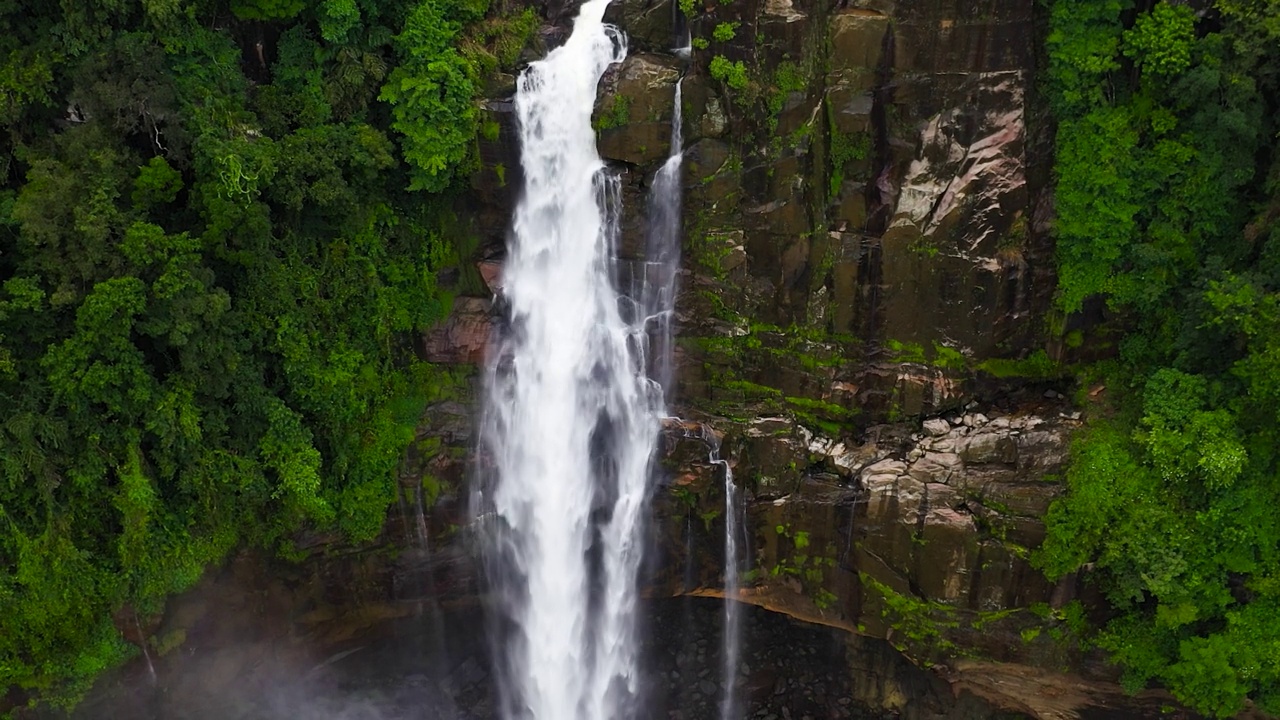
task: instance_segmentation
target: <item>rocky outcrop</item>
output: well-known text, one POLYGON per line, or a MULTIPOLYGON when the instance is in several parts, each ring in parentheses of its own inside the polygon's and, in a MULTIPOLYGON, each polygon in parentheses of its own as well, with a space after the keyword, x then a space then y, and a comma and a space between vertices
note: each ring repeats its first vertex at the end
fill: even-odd
POLYGON ((456 298, 450 314, 444 322, 424 335, 422 343, 422 356, 429 362, 444 364, 483 364, 493 328, 492 308, 489 299, 463 296, 456 298))
POLYGON ((598 149, 603 157, 629 165, 650 166, 662 162, 669 156, 673 124, 675 87, 681 76, 679 64, 672 58, 655 55, 633 55, 625 58, 622 63, 608 71, 602 80, 594 120, 598 133, 598 149))
MULTIPOLYGON (((992 706, 1036 718, 1156 717, 1174 702, 1154 690, 1136 698, 1124 694, 1101 654, 1078 643, 1079 620, 1102 605, 1080 577, 1049 583, 1029 560, 1045 533, 1043 516, 1058 493, 1071 433, 1080 425, 1080 415, 1056 397, 1021 398, 1007 407, 975 407, 920 420, 872 426, 862 433, 831 436, 786 416, 667 421, 663 428, 662 481, 652 500, 650 558, 644 592, 653 600, 681 596, 723 598, 726 465, 743 491, 746 534, 740 600, 802 621, 850 632, 848 643, 864 648, 851 656, 852 694, 870 707, 907 717, 992 717, 992 706), (923 713, 920 700, 940 691, 912 673, 931 667, 946 696, 982 698, 961 715, 923 713), (902 656, 892 661, 878 656, 871 643, 882 640, 902 656)), ((461 487, 473 458, 466 406, 451 398, 427 409, 432 422, 417 462, 447 487, 461 487)), ((467 520, 444 501, 425 520, 440 560, 420 566, 428 579, 456 601, 479 586, 465 559, 467 520)), ((406 506, 412 511, 413 473, 405 473, 406 506)))
MULTIPOLYGON (((754 581, 745 585, 743 599, 816 621, 885 636, 891 632, 880 614, 888 594, 942 609, 953 618, 976 619, 1040 604, 1059 606, 1074 598, 1074 584, 1052 585, 1028 562, 1029 552, 1044 539, 1043 515, 1062 487, 1053 479, 1062 471, 1069 432, 1078 423, 1069 416, 966 414, 928 420, 922 430, 912 432, 902 425, 874 427, 861 442, 828 438, 784 418, 756 419, 735 428, 722 439, 731 467, 752 498, 746 509, 754 581)), ((677 555, 702 542, 708 559, 692 584, 687 573, 667 577, 670 592, 702 592, 720 586, 723 495, 719 466, 709 461, 700 436, 688 422, 668 427, 667 442, 675 469, 663 513, 703 517, 702 531, 693 523, 664 522, 665 530, 676 533, 663 544, 677 555)), ((674 569, 685 568, 688 558, 672 558, 661 564, 674 569)), ((1000 657, 1017 656, 1015 650, 1000 649, 1000 657)))

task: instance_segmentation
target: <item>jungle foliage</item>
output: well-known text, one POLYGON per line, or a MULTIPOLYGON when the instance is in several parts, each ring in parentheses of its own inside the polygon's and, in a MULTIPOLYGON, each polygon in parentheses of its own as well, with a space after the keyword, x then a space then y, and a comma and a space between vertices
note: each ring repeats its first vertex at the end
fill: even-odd
POLYGON ((531 12, 511 18, 484 0, 87 0, 60 3, 0 0, 0 383, 0 694, 72 703, 95 675, 133 652, 115 625, 159 610, 167 595, 191 586, 208 566, 242 545, 295 553, 298 532, 341 533, 356 543, 377 536, 394 495, 394 473, 439 373, 415 357, 413 337, 445 312, 451 298, 437 275, 458 261, 467 236, 451 213, 451 194, 473 164, 477 119, 474 97, 487 72, 513 64, 535 26, 531 12))
POLYGON ((1220 717, 1232 716, 1247 700, 1280 712, 1280 461, 1280 165, 1276 150, 1280 100, 1280 1, 1224 0, 1199 5, 1123 0, 1051 0, 1046 86, 1057 121, 1057 232, 1061 310, 1071 312, 1101 302, 1125 336, 1116 359, 1093 369, 1110 399, 1074 449, 1066 496, 1054 504, 1039 562, 1054 578, 1090 566, 1116 612, 1098 640, 1125 669, 1125 681, 1134 690, 1156 680, 1193 708, 1220 717))

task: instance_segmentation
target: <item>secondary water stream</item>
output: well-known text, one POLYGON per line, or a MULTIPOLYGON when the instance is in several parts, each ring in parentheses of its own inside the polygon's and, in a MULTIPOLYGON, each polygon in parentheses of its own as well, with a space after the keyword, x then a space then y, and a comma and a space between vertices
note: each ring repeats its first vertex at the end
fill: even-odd
POLYGON ((722 634, 723 676, 724 689, 721 704, 721 720, 736 720, 740 715, 737 691, 738 670, 740 661, 741 605, 739 598, 741 587, 740 565, 742 554, 740 547, 740 494, 734 480, 732 469, 727 461, 720 458, 720 444, 714 443, 710 461, 721 466, 724 472, 725 513, 724 562, 724 614, 722 634))
POLYGON ((664 401, 669 402, 674 388, 672 358, 673 324, 678 272, 680 267, 683 151, 682 140, 682 81, 676 84, 674 96, 674 110, 670 156, 655 175, 648 198, 648 222, 641 303, 648 329, 651 377, 664 389, 664 401))

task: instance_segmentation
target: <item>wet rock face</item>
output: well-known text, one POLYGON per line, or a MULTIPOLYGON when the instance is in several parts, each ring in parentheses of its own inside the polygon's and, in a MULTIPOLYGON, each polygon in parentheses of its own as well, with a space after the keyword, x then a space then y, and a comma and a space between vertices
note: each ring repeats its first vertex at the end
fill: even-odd
MULTIPOLYGON (((925 424, 874 427, 861 442, 831 440, 785 419, 758 419, 726 431, 723 443, 736 478, 752 497, 744 511, 750 531, 744 599, 807 619, 891 638, 896 628, 881 612, 888 605, 913 603, 972 621, 1041 604, 1059 606, 1074 597, 1075 585, 1051 585, 1028 561, 1029 552, 1044 539, 1043 515, 1062 488, 1054 479, 1064 465, 1069 434, 1079 423, 1068 416, 992 415, 973 412, 929 419, 925 424)), ((658 498, 658 512, 668 556, 661 564, 672 570, 663 578, 670 593, 702 592, 718 587, 722 571, 723 477, 704 462, 695 484, 678 475, 671 486, 675 499, 658 498), (682 514, 702 521, 679 523, 682 514)), ((994 658, 1025 659, 1018 626, 1004 629, 1015 636, 985 643, 994 658)), ((687 445, 691 436, 683 426, 667 430, 687 445)), ((699 455, 688 447, 687 458, 699 455)))
POLYGON ((598 150, 605 159, 636 166, 648 166, 664 161, 670 154, 675 86, 680 77, 680 69, 671 58, 655 55, 631 54, 617 67, 610 70, 602 80, 593 120, 598 132, 598 150))
MULTIPOLYGON (((950 347, 971 360, 1020 354, 1035 346, 1036 322, 1052 288, 1049 239, 1031 219, 1044 193, 1044 147, 1028 126, 1027 84, 1034 73, 1036 32, 1029 0, 989 0, 976 6, 946 2, 856 2, 836 4, 812 0, 759 0, 742 3, 708 3, 692 18, 693 37, 706 39, 726 24, 736 27, 734 38, 697 50, 686 82, 690 152, 686 222, 689 275, 684 300, 691 321, 682 328, 686 337, 725 334, 706 319, 710 308, 730 323, 802 327, 836 342, 849 357, 850 335, 866 350, 897 343, 950 347), (712 75, 711 63, 743 62, 747 83, 712 75), (739 247, 742 257, 726 268, 723 258, 739 247)), ((836 374, 849 381, 866 372, 856 361, 836 374)))
POLYGON ((493 328, 490 300, 466 296, 456 298, 450 315, 444 322, 424 335, 422 350, 424 358, 430 362, 444 364, 483 364, 493 328))
POLYGON ((674 0, 614 0, 606 10, 604 20, 626 30, 631 51, 650 52, 669 52, 676 42, 676 4, 674 0))
MULTIPOLYGON (((691 421, 671 421, 664 428, 666 483, 653 500, 651 594, 724 597, 725 468, 707 459, 712 435, 747 500, 739 510, 747 528, 739 600, 812 623, 841 628, 855 634, 851 642, 886 640, 914 664, 932 665, 956 698, 971 693, 1002 709, 1039 718, 1156 717, 1172 702, 1164 694, 1133 698, 1124 693, 1100 654, 1076 643, 1068 616, 1102 606, 1089 585, 1072 576, 1051 584, 1030 562, 1031 553, 1044 539, 1047 507, 1059 494, 1071 434, 1079 428, 1079 415, 1067 407, 1042 405, 1033 412, 975 408, 913 422, 874 426, 859 437, 828 437, 786 418, 716 419, 714 428, 691 421)), ((991 705, 952 708, 942 715, 923 714, 918 700, 931 691, 908 680, 892 663, 859 667, 850 669, 856 696, 896 717, 991 717, 991 705)))
MULTIPOLYGON (((1047 231, 1050 148, 1031 87, 1040 38, 1031 0, 694 0, 689 25, 694 49, 687 59, 671 51, 679 21, 671 0, 614 0, 607 14, 629 37, 629 56, 603 78, 593 120, 607 171, 621 176, 620 279, 642 255, 647 224, 644 197, 669 148, 677 82, 681 90, 684 139, 683 261, 677 303, 675 415, 697 421, 668 423, 664 433, 664 486, 652 500, 653 594, 722 593, 725 466, 710 459, 711 435, 745 493, 749 548, 744 599, 797 617, 886 639, 918 660, 946 661, 953 650, 1026 666, 1085 667, 1092 661, 1063 641, 1061 609, 1087 591, 1073 580, 1051 585, 1028 560, 1045 533, 1042 517, 1057 493, 1074 419, 1039 401, 1046 386, 993 377, 984 361, 1021 359, 1046 346, 1043 315, 1053 290, 1052 243, 1047 231)), ((506 89, 483 104, 489 124, 466 212, 481 238, 480 278, 500 297, 502 249, 521 178, 509 82, 494 84, 506 89)), ((465 298, 425 343, 431 360, 463 364, 483 358, 486 305, 465 298)), ((432 450, 433 474, 462 483, 467 447, 447 443, 432 450)), ((562 37, 569 5, 547 13, 546 38, 562 37)))

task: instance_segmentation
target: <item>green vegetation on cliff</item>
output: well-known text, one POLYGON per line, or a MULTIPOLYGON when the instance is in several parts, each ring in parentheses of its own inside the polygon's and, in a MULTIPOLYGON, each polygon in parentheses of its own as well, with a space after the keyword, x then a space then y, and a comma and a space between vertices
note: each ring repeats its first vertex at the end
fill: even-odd
POLYGON ((297 531, 338 532, 357 542, 376 536, 395 493, 394 474, 438 374, 415 357, 414 338, 449 306, 436 272, 457 261, 457 230, 446 195, 472 164, 477 124, 474 96, 486 73, 514 61, 534 25, 528 13, 508 21, 487 12, 487 0, 421 0, 304 3, 300 0, 42 3, 0 2, 0 381, 0 713, 5 692, 70 703, 98 671, 130 653, 117 629, 158 610, 166 595, 192 585, 209 565, 244 543, 293 553, 297 531))
POLYGON ((1116 612, 1097 639, 1126 670, 1126 682, 1135 689, 1156 680, 1198 710, 1224 718, 1237 712, 1248 698, 1272 711, 1280 710, 1280 466, 1280 176, 1276 139, 1280 92, 1280 3, 1275 0, 1217 0, 1198 12, 1188 5, 1117 0, 1052 0, 1047 87, 1057 120, 1057 231, 1061 310, 1072 312, 1104 300, 1113 325, 1125 330, 1119 356, 1094 370, 1107 389, 1091 427, 1075 445, 1066 496, 1054 504, 1039 561, 1052 577, 1091 567, 1116 612))

